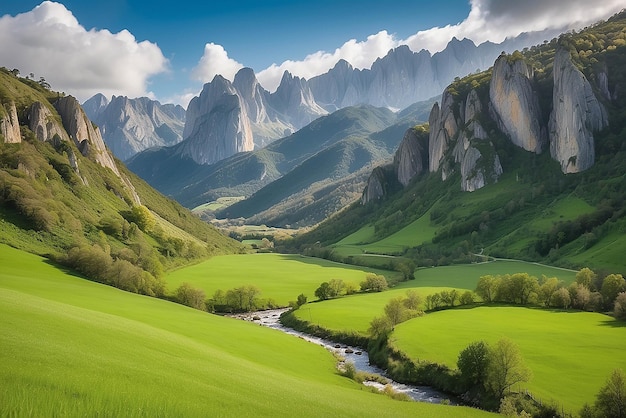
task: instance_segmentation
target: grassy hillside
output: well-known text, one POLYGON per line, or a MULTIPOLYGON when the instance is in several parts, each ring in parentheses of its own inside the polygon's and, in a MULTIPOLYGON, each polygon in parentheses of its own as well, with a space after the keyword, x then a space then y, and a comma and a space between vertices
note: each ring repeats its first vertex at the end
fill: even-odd
POLYGON ((460 309, 437 312, 397 325, 392 337, 394 346, 414 358, 426 359, 455 368, 459 352, 474 341, 483 340, 491 344, 505 336, 517 344, 528 367, 532 370, 533 378, 528 382, 515 389, 527 388, 538 398, 547 403, 555 403, 569 413, 577 413, 585 403, 593 404, 597 392, 614 368, 626 369, 626 358, 623 353, 626 336, 624 325, 613 318, 598 313, 555 311, 508 307, 482 307, 471 309, 460 309))
MULTIPOLYGON (((472 193, 459 191, 460 176, 458 170, 442 182, 440 172, 420 175, 402 191, 388 195, 385 199, 363 206, 358 203, 291 243, 291 248, 341 260, 351 257, 353 262, 368 263, 361 255, 365 251, 396 255, 413 259, 419 267, 472 261, 473 253, 551 263, 562 266, 578 268, 588 266, 603 273, 626 273, 626 260, 618 254, 626 252, 626 241, 622 233, 626 227, 626 213, 624 209, 626 152, 625 98, 620 95, 607 98, 597 80, 600 71, 608 75, 608 90, 614 91, 626 90, 626 78, 622 75, 626 60, 626 14, 621 13, 604 22, 592 26, 578 33, 569 33, 542 45, 515 53, 513 59, 524 59, 534 70, 533 80, 543 112, 542 119, 547 122, 551 108, 553 84, 552 62, 556 48, 568 48, 576 66, 584 73, 609 115, 609 127, 594 134, 595 163, 592 168, 578 174, 563 174, 547 150, 539 155, 515 147, 490 118, 483 115, 480 120, 499 157, 504 173, 496 182, 472 193), (326 248, 319 249, 318 241, 326 248)), ((486 107, 491 72, 487 71, 455 81, 448 89, 460 104, 472 89, 477 90, 486 107)))
POLYGON ((442 417, 489 415, 474 409, 397 401, 366 391, 364 387, 338 374, 331 354, 322 348, 279 332, 241 321, 215 316, 164 301, 132 294, 85 280, 63 271, 41 258, 0 244, 0 317, 0 360, 4 366, 0 369, 0 416, 11 416, 145 416, 293 416, 295 410, 301 416, 339 415, 349 417, 384 416, 395 417, 408 416, 442 417))
POLYGON ((240 244, 225 236, 171 199, 164 197, 116 161, 119 174, 98 164, 91 153, 81 154, 74 142, 52 138, 48 141, 39 141, 28 127, 29 112, 33 103, 42 102, 52 114, 48 122, 62 131, 61 117, 51 105, 60 95, 33 81, 18 77, 4 69, 0 71, 0 103, 3 107, 16 103, 22 138, 22 143, 4 143, 4 137, 0 139, 0 242, 34 253, 47 256, 74 267, 93 279, 139 293, 158 295, 162 292, 161 278, 165 270, 206 258, 211 255, 234 253, 240 251, 240 244), (134 192, 139 197, 140 205, 134 197, 134 192))

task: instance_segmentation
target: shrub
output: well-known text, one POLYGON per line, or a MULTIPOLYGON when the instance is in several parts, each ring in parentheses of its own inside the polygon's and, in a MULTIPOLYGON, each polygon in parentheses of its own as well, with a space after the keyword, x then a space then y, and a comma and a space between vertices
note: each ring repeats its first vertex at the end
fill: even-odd
POLYGON ((185 282, 180 285, 176 291, 176 298, 178 302, 187 306, 204 311, 206 308, 205 299, 206 299, 204 291, 200 289, 193 288, 189 283, 185 282))
POLYGON ((360 285, 362 291, 366 292, 369 291, 380 292, 385 290, 389 287, 385 276, 381 275, 372 274, 368 274, 365 279, 360 285))

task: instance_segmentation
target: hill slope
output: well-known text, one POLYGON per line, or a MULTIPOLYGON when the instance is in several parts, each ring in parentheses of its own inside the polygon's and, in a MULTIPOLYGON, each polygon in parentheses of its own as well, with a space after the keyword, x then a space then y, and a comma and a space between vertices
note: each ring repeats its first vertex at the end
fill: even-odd
MULTIPOLYGON (((142 271, 158 279, 165 269, 212 254, 230 253, 238 251, 239 246, 172 200, 161 195, 125 168, 106 148, 98 129, 94 127, 74 97, 64 97, 31 80, 23 79, 4 69, 0 73, 0 124, 3 128, 0 138, 0 242, 42 255, 48 255, 73 265, 94 278, 107 282, 113 276, 121 277, 125 273, 140 283, 142 271), (91 265, 84 256, 92 251, 101 256, 102 265, 91 265)), ((151 293, 155 292, 137 289, 135 281, 129 290, 151 293)))
MULTIPOLYGON (((431 113, 430 126, 421 128, 428 133, 427 165, 413 177, 401 191, 396 191, 399 180, 397 166, 375 171, 372 175, 382 193, 363 193, 371 202, 364 206, 357 204, 294 243, 299 249, 327 255, 331 249, 316 249, 315 242, 331 245, 352 234, 359 237, 361 248, 349 255, 354 256, 415 222, 428 226, 425 234, 416 234, 393 251, 412 258, 420 265, 432 265, 471 260, 474 251, 495 256, 540 260, 576 267, 587 265, 615 272, 626 272, 626 263, 617 253, 626 249, 626 241, 619 233, 626 223, 623 198, 626 194, 624 172, 626 161, 624 113, 626 98, 617 92, 626 90, 623 67, 626 60, 626 13, 621 14, 577 33, 569 33, 541 46, 498 58, 494 69, 458 80, 450 85, 431 113)), ((401 147, 404 151, 417 148, 401 147)))

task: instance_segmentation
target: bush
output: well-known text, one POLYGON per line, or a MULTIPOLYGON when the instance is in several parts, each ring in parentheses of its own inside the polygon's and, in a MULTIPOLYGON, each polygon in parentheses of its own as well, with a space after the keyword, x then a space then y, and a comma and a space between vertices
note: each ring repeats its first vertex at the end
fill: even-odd
POLYGON ((362 291, 366 292, 371 291, 376 292, 380 292, 385 290, 389 287, 385 276, 381 275, 372 274, 368 274, 365 279, 360 285, 362 291))
POLYGON ((204 291, 200 289, 193 288, 189 283, 185 282, 186 283, 182 283, 176 291, 176 298, 178 302, 184 305, 200 310, 205 311, 206 307, 205 299, 206 299, 204 291))
POLYGON ((626 320, 626 292, 620 292, 614 302, 614 312, 615 318, 622 320, 626 320))

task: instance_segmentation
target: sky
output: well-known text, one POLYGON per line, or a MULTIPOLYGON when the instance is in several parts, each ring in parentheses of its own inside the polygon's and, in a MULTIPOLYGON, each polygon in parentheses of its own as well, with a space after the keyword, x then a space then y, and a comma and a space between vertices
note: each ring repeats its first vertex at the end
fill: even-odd
POLYGON ((369 68, 374 61, 399 45, 407 45, 415 52, 426 49, 433 53, 442 50, 453 37, 471 39, 477 44, 487 41, 499 42, 527 31, 580 28, 608 17, 626 7, 624 0, 391 0, 320 0, 304 2, 300 0, 179 1, 163 0, 69 0, 43 1, 19 0, 0 3, 0 66, 20 70, 22 77, 32 73, 36 79, 45 78, 54 90, 73 95, 82 102, 97 93, 135 97, 146 96, 164 103, 176 103, 184 106, 218 73, 231 80, 241 67, 253 68, 261 84, 269 91, 275 90, 285 70, 307 79, 326 72, 340 59, 345 59, 357 68, 369 68))

